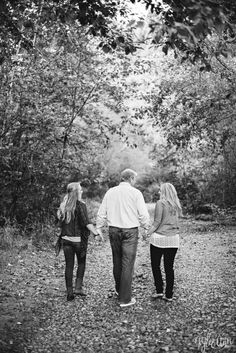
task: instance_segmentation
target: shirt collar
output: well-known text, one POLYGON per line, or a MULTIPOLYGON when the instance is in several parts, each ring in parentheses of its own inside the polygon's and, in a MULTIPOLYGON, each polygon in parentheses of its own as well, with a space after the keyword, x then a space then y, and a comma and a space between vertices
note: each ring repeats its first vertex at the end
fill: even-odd
POLYGON ((126 185, 131 187, 131 184, 128 182, 122 181, 122 183, 121 181, 119 185, 126 185))

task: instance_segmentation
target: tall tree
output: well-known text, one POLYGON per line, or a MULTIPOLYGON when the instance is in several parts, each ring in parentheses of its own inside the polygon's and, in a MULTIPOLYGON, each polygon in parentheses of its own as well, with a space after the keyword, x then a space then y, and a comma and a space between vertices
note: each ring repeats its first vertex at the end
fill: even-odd
MULTIPOLYGON (((153 122, 153 126, 165 135, 170 148, 174 148, 176 168, 181 175, 181 167, 185 175, 190 175, 204 187, 203 189, 208 198, 222 205, 232 205, 235 201, 235 192, 236 168, 234 156, 235 155, 236 127, 235 123, 236 95, 235 77, 236 77, 234 56, 225 60, 225 66, 215 60, 212 64, 212 69, 209 73, 201 69, 201 65, 182 64, 180 60, 169 57, 167 61, 163 59, 156 64, 156 83, 153 87, 152 94, 147 96, 147 105, 150 118, 153 122), (150 98, 154 104, 150 106, 150 98), (214 185, 218 185, 218 189, 214 189, 214 185)), ((143 109, 139 113, 143 115, 143 109)))
POLYGON ((99 43, 94 37, 87 33, 86 28, 75 24, 60 26, 56 23, 49 28, 40 23, 34 51, 30 52, 21 47, 19 51, 2 64, 0 70, 1 79, 0 102, 2 113, 0 121, 1 127, 1 168, 3 172, 1 180, 2 203, 1 212, 6 216, 18 216, 18 220, 41 213, 48 214, 48 206, 53 207, 52 201, 60 191, 60 185, 73 177, 77 179, 96 178, 98 171, 99 165, 93 170, 97 156, 107 143, 110 133, 117 130, 117 122, 103 116, 98 106, 102 103, 109 106, 120 104, 121 97, 116 94, 117 87, 113 84, 112 76, 115 68, 113 61, 113 70, 109 70, 108 66, 104 66, 105 55, 103 51, 97 48, 99 43))

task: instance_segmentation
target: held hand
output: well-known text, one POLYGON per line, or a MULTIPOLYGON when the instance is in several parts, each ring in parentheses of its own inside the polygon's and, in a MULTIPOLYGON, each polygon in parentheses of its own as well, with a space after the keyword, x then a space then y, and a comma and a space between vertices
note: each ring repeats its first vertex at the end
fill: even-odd
POLYGON ((95 239, 97 240, 98 239, 100 241, 104 241, 104 238, 100 229, 97 230, 97 235, 95 235, 95 239))
POLYGON ((144 232, 142 237, 144 241, 146 241, 148 237, 148 233, 146 229, 145 232, 144 232))

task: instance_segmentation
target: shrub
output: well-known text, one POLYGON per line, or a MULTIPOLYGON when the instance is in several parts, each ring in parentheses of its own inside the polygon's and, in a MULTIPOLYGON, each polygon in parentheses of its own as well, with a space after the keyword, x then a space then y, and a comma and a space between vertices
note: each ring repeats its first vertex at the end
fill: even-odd
POLYGON ((3 249, 9 249, 13 247, 13 246, 16 247, 18 243, 19 243, 21 239, 21 234, 20 236, 21 230, 19 226, 16 222, 10 223, 9 219, 8 221, 7 219, 6 222, 3 227, 0 228, 0 248, 3 249))

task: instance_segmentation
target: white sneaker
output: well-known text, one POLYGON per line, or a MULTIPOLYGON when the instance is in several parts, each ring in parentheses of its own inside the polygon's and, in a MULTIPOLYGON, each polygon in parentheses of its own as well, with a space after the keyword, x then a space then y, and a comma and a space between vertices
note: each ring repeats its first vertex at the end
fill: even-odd
POLYGON ((131 298, 131 301, 127 303, 120 303, 120 306, 121 308, 130 306, 135 304, 136 303, 136 299, 135 298, 131 298))
POLYGON ((163 298, 163 293, 156 293, 151 296, 152 299, 163 298))
POLYGON ((171 298, 163 297, 164 300, 168 302, 172 302, 174 300, 171 298))

